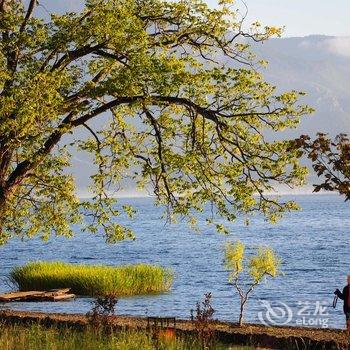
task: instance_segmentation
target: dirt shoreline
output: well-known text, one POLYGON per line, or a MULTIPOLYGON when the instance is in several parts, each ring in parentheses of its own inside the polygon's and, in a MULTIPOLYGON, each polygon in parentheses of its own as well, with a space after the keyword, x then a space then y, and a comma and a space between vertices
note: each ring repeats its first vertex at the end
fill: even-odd
MULTIPOLYGON (((350 349, 350 334, 344 330, 330 329, 291 327, 267 326, 255 324, 247 324, 240 328, 237 324, 216 321, 213 325, 217 339, 223 343, 241 345, 250 345, 273 349, 339 349, 350 349)), ((25 324, 32 323, 38 323, 50 326, 50 325, 80 327, 85 327, 88 323, 85 315, 81 314, 69 314, 49 313, 22 311, 6 310, 0 311, 0 322, 25 324)), ((137 329, 147 329, 147 318, 124 316, 116 316, 111 318, 111 322, 116 329, 120 328, 137 329)), ((194 332, 194 328, 192 322, 187 320, 176 320, 176 332, 180 334, 190 334, 194 332)))

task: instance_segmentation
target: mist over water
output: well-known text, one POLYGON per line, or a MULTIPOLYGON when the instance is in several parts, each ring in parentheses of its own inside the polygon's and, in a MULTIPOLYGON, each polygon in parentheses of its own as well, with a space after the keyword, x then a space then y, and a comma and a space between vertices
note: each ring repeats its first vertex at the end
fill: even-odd
MULTIPOLYGON (((344 328, 345 321, 340 300, 336 309, 332 309, 333 291, 337 288, 342 289, 346 283, 346 277, 350 272, 349 266, 350 226, 350 205, 337 196, 297 196, 293 198, 302 206, 303 210, 289 214, 273 226, 259 216, 253 218, 247 227, 242 220, 230 224, 231 235, 227 236, 221 235, 205 224, 205 214, 199 217, 200 234, 190 230, 185 221, 175 225, 168 225, 160 218, 163 209, 154 207, 152 198, 123 198, 119 202, 131 204, 139 211, 133 222, 124 217, 119 220, 133 228, 137 237, 137 241, 126 241, 113 245, 107 245, 102 237, 79 233, 72 239, 54 237, 48 242, 43 242, 37 239, 24 241, 14 240, 0 248, 0 293, 11 289, 5 281, 12 267, 34 260, 60 260, 73 263, 118 265, 145 262, 170 267, 175 271, 175 280, 171 292, 161 295, 120 298, 116 310, 120 314, 147 316, 172 316, 188 318, 197 301, 202 299, 204 292, 212 292, 213 296, 214 317, 222 320, 237 321, 239 309, 238 297, 232 286, 228 284, 228 273, 223 267, 223 245, 228 240, 234 241, 239 239, 246 244, 248 254, 258 245, 268 245, 274 248, 283 261, 282 268, 284 275, 259 286, 254 290, 246 310, 246 322, 260 322, 268 317, 274 321, 282 323, 290 311, 292 314, 288 324, 295 326, 299 322, 311 325, 344 328), (286 304, 288 312, 282 316, 286 304), (267 309, 270 302, 273 309, 267 309)), ((9 307, 15 309, 53 312, 86 313, 91 307, 91 298, 79 298, 72 302, 11 303, 0 307, 9 307)))

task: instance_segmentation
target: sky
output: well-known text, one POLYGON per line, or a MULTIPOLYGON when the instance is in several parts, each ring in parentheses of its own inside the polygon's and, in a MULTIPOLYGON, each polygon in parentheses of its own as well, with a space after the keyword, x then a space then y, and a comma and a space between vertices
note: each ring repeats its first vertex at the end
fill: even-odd
MULTIPOLYGON (((248 8, 247 24, 258 20, 265 25, 285 27, 284 37, 304 36, 318 34, 333 36, 350 36, 349 13, 350 15, 350 0, 254 0, 236 0, 236 5, 244 10, 243 1, 245 1, 248 8)), ((83 0, 64 0, 60 1, 52 0, 41 0, 39 3, 49 11, 68 11, 77 10, 81 8, 83 0)), ((209 5, 214 7, 217 6, 218 0, 205 0, 209 5)))
MULTIPOLYGON (((248 22, 254 22, 256 19, 266 25, 282 26, 286 27, 284 35, 289 37, 300 36, 305 36, 314 34, 318 34, 334 36, 350 36, 349 13, 350 15, 350 0, 252 0, 244 0, 249 10, 247 18, 248 22)), ((212 6, 217 6, 217 0, 207 0, 206 2, 212 6)), ((242 0, 236 0, 236 4, 243 8, 242 4, 242 0)))

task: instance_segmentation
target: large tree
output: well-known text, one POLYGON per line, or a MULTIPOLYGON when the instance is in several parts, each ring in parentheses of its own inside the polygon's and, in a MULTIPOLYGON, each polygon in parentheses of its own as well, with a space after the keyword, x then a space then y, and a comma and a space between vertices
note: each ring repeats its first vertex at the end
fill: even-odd
MULTIPOLYGON (((193 223, 192 212, 201 211, 209 201, 218 214, 231 221, 238 212, 261 212, 274 221, 283 211, 295 208, 293 203, 281 203, 264 195, 276 184, 300 185, 304 180, 306 170, 298 163, 299 151, 291 149, 289 141, 268 142, 264 136, 265 130, 277 131, 297 125, 301 116, 310 112, 309 108, 298 103, 299 92, 293 91, 276 95, 275 88, 264 81, 259 71, 259 64, 250 51, 249 40, 262 41, 280 33, 279 29, 254 24, 249 30, 243 32, 241 16, 229 6, 232 1, 221 1, 218 9, 211 9, 201 0, 164 1, 160 0, 88 0, 82 13, 52 14, 50 20, 36 16, 37 1, 0 0, 0 239, 2 243, 14 236, 23 237, 37 235, 46 238, 51 234, 72 235, 72 224, 86 222, 84 228, 94 232, 100 227, 104 228, 107 240, 112 241, 133 236, 130 231, 118 224, 116 217, 120 212, 112 194, 124 176, 132 177, 139 187, 152 187, 158 204, 166 205, 168 217, 185 216, 193 223), (76 197, 74 179, 68 172, 74 147, 88 152, 94 157, 97 171, 92 178, 92 200, 82 202, 76 197), (79 128, 87 129, 92 137, 79 139, 79 128), (91 122, 101 119, 108 112, 108 122, 91 122)), ((124 211, 131 214, 130 207, 123 207, 124 211)))

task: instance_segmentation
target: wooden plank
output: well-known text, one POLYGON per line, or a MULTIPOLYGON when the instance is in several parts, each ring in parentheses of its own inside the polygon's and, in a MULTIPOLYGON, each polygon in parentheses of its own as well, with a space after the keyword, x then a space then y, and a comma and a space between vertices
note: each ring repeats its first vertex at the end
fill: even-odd
POLYGON ((0 301, 11 301, 19 299, 27 299, 28 297, 39 296, 44 294, 46 292, 38 291, 27 291, 25 292, 13 292, 7 293, 0 295, 0 301))
POLYGON ((72 299, 76 297, 75 294, 62 294, 64 295, 59 295, 53 296, 53 301, 60 301, 72 299))
POLYGON ((47 291, 46 293, 53 293, 55 295, 59 295, 66 294, 70 292, 71 288, 64 288, 60 289, 52 289, 47 291))
POLYGON ((66 295, 70 290, 70 288, 65 288, 67 289, 59 289, 47 291, 44 292, 43 297, 50 297, 66 295))
POLYGON ((53 295, 53 293, 46 293, 42 295, 35 295, 27 298, 25 301, 35 302, 54 301, 68 300, 73 298, 76 296, 73 294, 69 294, 53 295))
POLYGON ((66 300, 74 298, 76 296, 73 294, 68 294, 71 288, 66 288, 64 289, 56 289, 48 291, 35 291, 17 292, 13 292, 7 293, 0 295, 0 302, 23 301, 53 301, 66 300))

